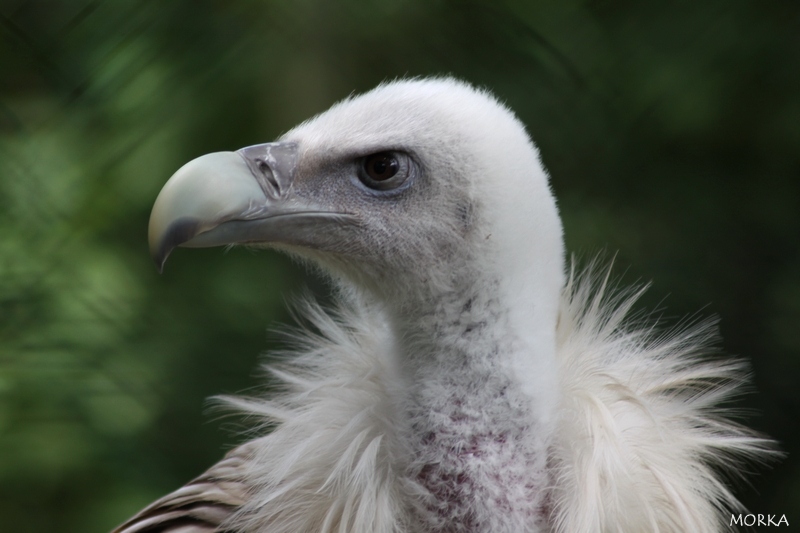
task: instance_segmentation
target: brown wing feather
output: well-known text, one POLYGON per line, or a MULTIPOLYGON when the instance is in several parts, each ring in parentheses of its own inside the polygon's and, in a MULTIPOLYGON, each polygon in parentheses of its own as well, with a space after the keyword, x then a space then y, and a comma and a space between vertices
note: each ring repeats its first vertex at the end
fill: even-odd
POLYGON ((112 531, 112 533, 234 533, 219 527, 246 501, 247 489, 242 480, 243 469, 249 455, 248 445, 244 445, 229 452, 226 457, 201 475, 175 491, 152 503, 127 521, 112 531))

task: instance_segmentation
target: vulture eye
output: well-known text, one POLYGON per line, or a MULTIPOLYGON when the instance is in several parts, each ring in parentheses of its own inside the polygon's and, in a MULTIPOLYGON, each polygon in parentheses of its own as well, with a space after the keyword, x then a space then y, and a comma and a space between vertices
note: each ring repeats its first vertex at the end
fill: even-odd
POLYGON ((370 189, 383 191, 397 188, 405 182, 409 175, 409 165, 408 156, 402 153, 385 151, 369 155, 361 159, 358 171, 358 176, 361 182, 370 189))
POLYGON ((366 157, 364 167, 367 176, 372 180, 378 182, 386 181, 396 175, 399 168, 399 164, 396 158, 390 153, 379 153, 366 157))

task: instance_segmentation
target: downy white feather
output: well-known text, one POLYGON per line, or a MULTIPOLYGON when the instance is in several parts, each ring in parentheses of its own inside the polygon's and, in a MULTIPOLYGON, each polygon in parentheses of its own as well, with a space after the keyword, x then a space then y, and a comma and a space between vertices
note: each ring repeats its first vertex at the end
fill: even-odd
MULTIPOLYGON (((579 275, 574 269, 561 299, 557 355, 560 371, 561 407, 548 462, 551 471, 544 532, 711 532, 723 530, 726 509, 738 509, 738 502, 719 477, 719 468, 734 477, 740 475, 744 460, 760 459, 771 454, 771 443, 727 419, 721 404, 733 397, 747 378, 746 367, 741 361, 708 360, 705 356, 714 337, 712 322, 660 333, 649 323, 631 318, 632 307, 642 290, 615 291, 609 288, 608 274, 592 266, 579 275)), ((410 531, 403 522, 401 474, 394 469, 392 407, 388 401, 394 383, 386 356, 392 349, 392 340, 381 314, 353 303, 330 314, 308 299, 299 306, 309 326, 292 334, 295 349, 279 355, 285 362, 267 367, 285 391, 272 399, 225 398, 226 403, 259 420, 262 427, 276 429, 232 452, 236 466, 215 474, 218 483, 236 494, 221 530, 256 532, 387 533, 410 531)), ((164 500, 178 508, 184 503, 177 492, 164 500)), ((121 529, 126 533, 149 529, 121 529)))

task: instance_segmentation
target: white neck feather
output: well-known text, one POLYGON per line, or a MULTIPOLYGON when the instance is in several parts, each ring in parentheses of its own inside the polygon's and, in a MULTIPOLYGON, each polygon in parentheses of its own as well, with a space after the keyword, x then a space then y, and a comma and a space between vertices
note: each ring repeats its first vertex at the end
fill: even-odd
POLYGON ((413 494, 408 500, 419 504, 409 511, 424 531, 516 532, 534 531, 544 518, 547 448, 550 443, 558 400, 555 336, 558 292, 550 290, 548 283, 520 279, 512 274, 531 276, 524 268, 513 269, 510 264, 496 265, 508 273, 468 272, 476 278, 452 284, 459 288, 440 296, 402 308, 415 311, 389 313, 395 340, 394 364, 403 384, 392 392, 397 409, 398 457, 404 458, 400 470, 405 472, 405 489, 413 494))

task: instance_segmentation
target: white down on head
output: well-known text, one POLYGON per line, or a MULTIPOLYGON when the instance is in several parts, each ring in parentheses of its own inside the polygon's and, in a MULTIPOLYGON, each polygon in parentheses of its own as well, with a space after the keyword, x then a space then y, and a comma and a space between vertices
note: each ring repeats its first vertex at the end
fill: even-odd
POLYGON ((736 468, 739 459, 769 454, 769 443, 723 417, 719 404, 730 397, 744 377, 741 363, 701 360, 711 334, 707 326, 657 335, 651 326, 625 323, 637 292, 608 293, 603 273, 566 274, 561 224, 546 173, 521 122, 491 95, 451 78, 389 82, 366 94, 348 99, 285 134, 277 144, 261 145, 256 159, 240 151, 250 170, 233 155, 189 165, 203 166, 203 187, 198 186, 195 166, 184 172, 192 184, 167 185, 154 209, 150 240, 160 263, 175 245, 201 246, 240 242, 264 243, 313 262, 334 280, 340 304, 331 312, 307 302, 300 307, 309 326, 292 333, 293 346, 270 369, 286 390, 269 398, 225 400, 259 420, 265 434, 240 446, 201 477, 151 505, 116 531, 128 533, 149 531, 326 532, 638 532, 719 531, 735 499, 718 476, 717 468, 736 468), (265 160, 270 168, 259 184, 283 218, 263 215, 250 199, 232 215, 219 215, 220 207, 184 207, 184 197, 200 194, 224 203, 209 173, 252 172, 265 160), (374 153, 398 172, 385 185, 363 178, 374 153), (285 230, 287 209, 326 217, 285 230), (241 230, 255 219, 269 220, 270 230, 241 230), (190 211, 192 231, 174 236, 190 211))

